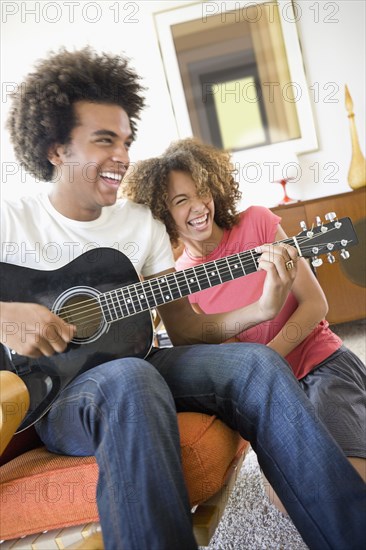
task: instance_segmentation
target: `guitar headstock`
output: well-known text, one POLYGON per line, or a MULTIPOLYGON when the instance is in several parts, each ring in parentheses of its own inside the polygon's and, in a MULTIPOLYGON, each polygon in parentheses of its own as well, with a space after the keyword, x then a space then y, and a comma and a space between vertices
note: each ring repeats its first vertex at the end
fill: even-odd
POLYGON ((318 267, 324 262, 318 256, 323 254, 327 254, 327 259, 329 263, 335 263, 334 251, 341 250, 340 255, 343 259, 347 259, 350 255, 346 248, 357 244, 358 240, 351 220, 347 217, 340 219, 337 218, 335 213, 332 212, 325 215, 327 223, 323 223, 317 215, 315 224, 309 229, 306 226, 305 222, 301 222, 300 225, 303 231, 296 236, 296 240, 303 256, 308 258, 312 258, 312 266, 318 267))

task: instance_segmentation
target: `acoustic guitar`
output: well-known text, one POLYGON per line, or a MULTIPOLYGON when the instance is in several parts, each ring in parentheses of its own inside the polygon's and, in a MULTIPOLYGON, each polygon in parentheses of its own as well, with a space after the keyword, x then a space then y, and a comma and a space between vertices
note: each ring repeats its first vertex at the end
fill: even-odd
MULTIPOLYGON (((79 374, 98 365, 118 358, 131 356, 145 358, 152 347, 153 333, 151 310, 159 306, 196 292, 255 272, 258 268, 259 253, 251 249, 181 271, 143 281, 140 280, 131 262, 123 253, 111 248, 97 248, 83 254, 63 267, 53 271, 43 271, 1 263, 1 279, 0 300, 42 304, 69 323, 76 325, 77 329, 75 336, 63 353, 57 353, 50 357, 28 358, 2 345, 2 369, 11 370, 20 376, 27 386, 30 394, 30 408, 17 432, 22 431, 33 424, 46 413, 62 389, 79 374)), ((327 216, 331 221, 303 231, 296 236, 280 241, 295 247, 301 257, 312 258, 313 267, 317 267, 323 262, 318 256, 326 253, 330 262, 336 261, 332 251, 341 250, 340 255, 345 259, 350 255, 345 248, 358 242, 352 223, 349 218, 338 219, 332 214, 327 216)), ((4 327, 5 333, 26 328, 11 326, 4 327)))

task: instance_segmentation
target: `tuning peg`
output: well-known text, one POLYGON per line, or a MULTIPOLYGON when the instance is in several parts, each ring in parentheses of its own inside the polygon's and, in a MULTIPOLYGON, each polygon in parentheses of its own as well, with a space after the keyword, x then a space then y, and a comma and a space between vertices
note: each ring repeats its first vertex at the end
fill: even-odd
POLYGON ((314 236, 314 232, 312 231, 312 227, 309 231, 307 228, 306 222, 305 221, 301 221, 300 224, 300 226, 303 232, 306 232, 306 236, 309 238, 312 238, 314 236))
POLYGON ((327 212, 329 213, 325 214, 325 219, 330 222, 331 222, 338 217, 336 216, 335 212, 327 212))
POLYGON ((328 243, 327 245, 327 249, 331 251, 332 249, 333 251, 334 245, 333 243, 332 243, 328 243))
POLYGON ((350 254, 347 250, 343 249, 342 249, 340 253, 340 257, 341 256, 343 260, 347 260, 350 256, 350 254))
MULTIPOLYGON (((329 229, 325 226, 324 226, 322 221, 320 217, 318 216, 317 215, 315 219, 317 227, 320 227, 321 232, 324 233, 329 229)), ((329 215, 328 213, 327 216, 329 215)))
POLYGON ((314 258, 313 256, 312 262, 311 262, 314 268, 315 267, 319 267, 323 264, 323 260, 322 259, 315 256, 314 258))
MULTIPOLYGON (((325 215, 326 220, 332 222, 337 218, 336 214, 334 212, 330 212, 325 215)), ((339 229, 342 225, 342 223, 337 219, 334 224, 335 228, 339 229)))
POLYGON ((327 256, 327 261, 331 264, 335 263, 336 260, 335 259, 334 255, 330 253, 328 253, 327 256))

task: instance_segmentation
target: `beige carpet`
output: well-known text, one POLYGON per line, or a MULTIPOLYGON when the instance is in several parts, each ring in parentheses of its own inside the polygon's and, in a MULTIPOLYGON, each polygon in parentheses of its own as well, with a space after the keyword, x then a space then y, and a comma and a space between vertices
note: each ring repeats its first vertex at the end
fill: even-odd
MULTIPOLYGON (((304 550, 308 549, 290 519, 279 512, 269 501, 264 491, 260 472, 255 453, 250 449, 243 465, 233 492, 230 498, 222 519, 208 549, 213 550, 304 550)), ((332 328, 343 340, 345 344, 365 362, 366 358, 366 321, 360 321, 352 323, 338 325, 332 328)))

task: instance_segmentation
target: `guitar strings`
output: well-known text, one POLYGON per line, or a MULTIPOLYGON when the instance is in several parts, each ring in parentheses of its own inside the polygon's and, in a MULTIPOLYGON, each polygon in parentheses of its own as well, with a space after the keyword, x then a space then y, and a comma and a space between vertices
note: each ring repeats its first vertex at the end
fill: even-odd
MULTIPOLYGON (((94 299, 84 300, 71 306, 65 306, 61 308, 62 312, 66 314, 70 312, 73 312, 87 308, 91 311, 88 302, 94 302, 94 310, 100 312, 100 305, 95 303, 95 297, 94 299)), ((162 282, 163 277, 157 280, 149 280, 142 282, 138 282, 133 285, 129 285, 128 287, 123 287, 123 290, 128 289, 131 293, 131 289, 137 295, 134 297, 137 305, 136 297, 138 299, 137 292, 137 286, 142 287, 142 291, 147 285, 145 283, 154 284, 156 288, 151 290, 157 290, 162 294, 162 290, 160 286, 159 282, 162 282)), ((230 281, 232 278, 232 273, 230 268, 229 259, 234 260, 236 256, 243 255, 250 253, 253 255, 252 251, 245 251, 236 255, 232 255, 227 258, 221 258, 215 262, 207 262, 205 265, 206 267, 212 263, 214 265, 219 263, 223 264, 227 274, 231 273, 230 274, 230 281)), ((198 283, 207 281, 207 274, 205 269, 204 264, 200 264, 193 269, 200 269, 202 273, 203 277, 198 273, 195 278, 198 283)), ((169 274, 169 278, 175 280, 179 275, 182 279, 184 276, 184 271, 169 274)), ((126 303, 125 307, 129 315, 141 312, 144 308, 139 311, 135 308, 132 303, 133 312, 131 312, 126 303)), ((119 308, 121 308, 119 300, 117 295, 117 299, 112 299, 112 301, 107 304, 114 307, 117 303, 119 308)), ((117 293, 118 291, 122 292, 122 288, 117 290, 109 291, 104 294, 111 294, 112 292, 117 293)), ((145 297, 146 293, 144 292, 142 299, 149 302, 145 297)), ((156 306, 160 304, 154 302, 152 306, 150 303, 150 307, 156 306)), ((243 266, 248 266, 248 262, 245 262, 243 266)), ((250 261, 250 265, 252 265, 252 258, 250 261)), ((258 258, 260 254, 256 253, 258 258)), ((189 284, 187 280, 187 285, 189 288, 189 284)), ((293 239, 289 239, 290 242, 293 239)), ((163 298, 163 304, 165 301, 163 298)), ((241 264, 244 263, 240 261, 241 264)), ((186 272, 190 270, 185 270, 186 272)), ((126 298, 123 296, 124 300, 126 298)), ((222 274, 225 276, 225 273, 222 274)), ((176 297, 179 298, 180 296, 176 297)))
MULTIPOLYGON (((113 299, 112 293, 120 293, 125 302, 124 306, 128 316, 136 314, 148 309, 161 305, 154 298, 153 293, 157 291, 161 294, 163 301, 162 303, 166 303, 160 283, 164 283, 164 279, 172 279, 172 281, 167 281, 168 287, 173 281, 179 284, 187 278, 187 272, 192 271, 195 276, 195 282, 200 283, 209 281, 207 270, 209 266, 218 267, 223 277, 218 276, 220 280, 220 284, 226 282, 221 279, 226 275, 230 275, 229 281, 233 279, 232 267, 229 262, 238 258, 244 273, 238 277, 245 275, 245 267, 252 266, 254 261, 261 255, 252 250, 247 250, 215 261, 207 262, 185 270, 168 274, 157 279, 153 279, 135 283, 119 289, 105 292, 102 296, 110 295, 112 301, 107 302, 108 307, 111 305, 118 315, 117 308, 123 313, 121 304, 118 295, 113 299), (130 293, 131 299, 127 298, 128 303, 123 293, 126 289, 130 293), (138 289, 142 289, 143 293, 141 300, 138 295, 138 289), (153 304, 150 304, 149 297, 153 300, 153 304), (146 304, 141 304, 142 299, 146 304), (136 306, 133 303, 133 298, 135 301, 136 306), (196 272, 201 270, 201 274, 196 272), (147 297, 149 292, 151 296, 147 297), (151 290, 148 289, 149 285, 151 290)), ((79 315, 78 323, 79 327, 93 320, 100 320, 102 304, 98 303, 97 298, 91 298, 76 303, 69 306, 62 306, 58 315, 62 318, 72 315, 72 314, 79 315), (81 325, 79 321, 84 321, 81 325)), ((307 237, 297 237, 299 243, 312 239, 307 237)), ((301 247, 303 251, 313 249, 313 244, 306 247, 301 247)), ((280 243, 291 243, 293 238, 282 240, 280 243)), ((186 285, 192 294, 189 283, 186 279, 186 285)), ((171 299, 172 293, 169 287, 169 299, 171 299)), ((179 296, 172 299, 178 299, 183 296, 179 292, 179 296)))
MULTIPOLYGON (((219 258, 218 260, 204 264, 201 264, 192 268, 188 268, 185 273, 193 271, 192 273, 201 268, 201 271, 205 269, 203 266, 213 264, 213 266, 221 267, 217 264, 222 264, 224 268, 226 267, 229 271, 227 259, 233 259, 242 255, 252 255, 247 262, 244 258, 244 261, 239 259, 239 263, 247 267, 252 265, 255 258, 251 257, 255 255, 259 258, 260 254, 250 250, 247 251, 243 251, 237 254, 234 254, 225 258, 219 258)), ((159 281, 169 276, 172 278, 179 277, 184 278, 184 271, 179 271, 168 274, 157 279, 153 279, 144 281, 137 282, 131 285, 110 291, 105 292, 104 294, 110 294, 113 292, 120 292, 123 290, 136 289, 136 286, 145 286, 154 284, 160 292, 159 281)), ((82 310, 89 307, 89 303, 95 304, 97 298, 96 297, 84 300, 68 306, 62 306, 61 311, 65 313, 68 312, 74 312, 78 310, 82 310)), ((196 281, 201 276, 196 275, 196 281)), ((280 241, 285 243, 287 241, 280 241)), ((204 279, 200 278, 202 282, 204 279)), ((292 239, 288 239, 290 242, 292 239)))

